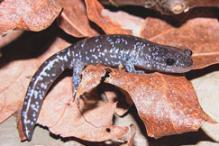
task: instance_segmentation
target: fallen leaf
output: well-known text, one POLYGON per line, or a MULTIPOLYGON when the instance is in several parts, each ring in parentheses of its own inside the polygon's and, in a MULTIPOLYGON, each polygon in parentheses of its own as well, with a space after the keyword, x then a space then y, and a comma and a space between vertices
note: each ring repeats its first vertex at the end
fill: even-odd
MULTIPOLYGON (((109 73, 110 77, 106 77, 107 81, 114 85, 118 86, 124 92, 130 95, 140 115, 144 122, 150 136, 159 137, 167 135, 197 130, 204 121, 211 121, 209 117, 202 111, 190 82, 182 76, 174 76, 157 73, 145 75, 135 75, 116 70, 110 69, 114 71, 109 73)), ((97 141, 103 141, 108 139, 117 140, 123 139, 128 132, 128 127, 112 126, 112 116, 116 112, 118 103, 112 100, 108 102, 99 101, 95 103, 92 109, 88 108, 86 103, 88 100, 80 99, 72 102, 71 92, 72 90, 70 78, 66 78, 56 84, 46 99, 38 122, 45 126, 48 126, 51 131, 56 134, 65 137, 74 136, 84 140, 97 141), (89 128, 92 132, 88 133, 89 128), (105 115, 101 113, 106 113, 105 115)), ((190 20, 178 28, 176 28, 158 19, 156 25, 150 22, 152 18, 148 18, 143 22, 141 18, 134 19, 134 16, 123 13, 111 12, 105 8, 97 1, 86 0, 86 6, 89 19, 95 23, 107 33, 112 33, 135 34, 157 42, 182 47, 192 47, 194 54, 202 44, 196 44, 198 40, 198 36, 205 34, 209 31, 208 23, 218 32, 216 19, 199 18, 190 20), (118 18, 123 18, 129 19, 130 26, 121 22, 118 18), (137 30, 131 30, 137 25, 137 30), (189 39, 196 39, 196 43, 195 41, 189 39), (176 39, 179 35, 180 39, 176 39), (193 32, 190 35, 189 31, 193 32), (138 23, 133 21, 140 21, 138 23), (161 26, 159 22, 162 22, 161 26), (182 35, 184 33, 187 35, 182 35)), ((7 71, 11 72, 14 66, 9 63, 3 70, 0 76, 5 78, 2 82, 5 94, 0 93, 0 112, 6 112, 7 114, 2 114, 1 120, 8 118, 11 114, 17 110, 17 106, 21 100, 14 97, 21 94, 23 99, 24 95, 24 91, 28 86, 20 87, 20 82, 25 82, 30 79, 25 77, 26 73, 30 72, 30 77, 33 73, 45 59, 65 46, 61 41, 55 44, 41 56, 32 60, 31 64, 22 62, 21 68, 26 70, 15 72, 11 79, 7 71), (14 100, 15 100, 16 106, 12 104, 4 104, 14 100), (28 64, 31 69, 27 68, 28 64), (13 90, 13 94, 9 93, 13 90), (14 106, 12 110, 11 105, 14 106), (11 97, 6 99, 6 97, 11 97)), ((97 73, 101 67, 91 69, 91 67, 86 69, 87 73, 83 75, 84 78, 89 77, 81 83, 78 94, 89 92, 98 85, 106 70, 104 68, 101 73, 97 73)), ((194 69, 203 67, 217 62, 215 58, 207 62, 201 61, 195 61, 194 69)), ((212 30, 202 43, 212 40, 213 47, 217 48, 217 32, 211 37, 212 30)), ((206 43, 206 48, 210 45, 206 43)), ((209 59, 213 56, 208 56, 209 59)))
POLYGON ((145 126, 140 124, 139 123, 139 119, 137 119, 135 118, 139 116, 136 115, 136 111, 135 108, 132 107, 129 111, 129 112, 126 116, 122 117, 115 116, 115 124, 120 126, 133 125, 134 125, 133 130, 130 134, 131 135, 126 135, 131 137, 130 141, 129 139, 130 143, 128 141, 126 144, 120 145, 123 146, 127 146, 129 144, 130 146, 132 142, 133 143, 132 146, 148 146, 150 145, 147 138, 145 137, 145 133, 144 133, 145 131, 142 126, 145 126))
MULTIPOLYGON (((141 33, 144 25, 144 19, 142 18, 137 17, 133 15, 128 14, 125 12, 120 11, 116 12, 112 12, 106 9, 103 9, 101 14, 102 14, 103 17, 107 17, 107 18, 111 19, 112 23, 120 25, 121 28, 125 30, 131 31, 131 34, 136 36, 140 36, 141 33), (124 19, 121 19, 122 18, 124 19)), ((117 31, 116 29, 114 33, 117 33, 117 31)))
POLYGON ((92 28, 91 27, 88 19, 85 5, 83 1, 81 0, 66 0, 64 1, 60 0, 58 1, 63 8, 63 10, 59 19, 59 26, 67 33, 73 36, 78 37, 89 37, 94 36, 99 34, 92 28))
POLYGON ((42 0, 38 1, 30 0, 2 0, 0 4, 0 34, 4 33, 9 30, 16 29, 22 29, 34 31, 39 31, 45 29, 52 24, 52 23, 56 18, 59 14, 61 10, 61 7, 53 0, 42 0))
POLYGON ((25 60, 23 61, 15 61, 1 68, 0 73, 1 78, 0 83, 1 84, 0 91, 0 123, 2 122, 10 116, 19 109, 19 108, 22 104, 23 98, 25 94, 25 92, 21 92, 21 91, 25 91, 27 86, 28 86, 30 80, 31 79, 27 77, 32 75, 34 72, 33 67, 38 68, 33 64, 33 60, 25 60), (25 67, 27 71, 23 72, 23 70, 25 67), (32 64, 31 66, 26 64, 32 64), (10 72, 10 74, 7 73, 10 72))
POLYGON ((83 111, 84 107, 86 110, 86 104, 83 104, 83 100, 71 102, 73 101, 72 94, 72 90, 68 90, 72 85, 72 81, 70 77, 63 80, 59 82, 51 91, 48 95, 44 102, 38 121, 42 125, 47 126, 52 133, 59 135, 63 137, 76 137, 84 140, 93 141, 103 141, 112 139, 116 141, 124 137, 128 131, 128 127, 121 127, 112 125, 112 117, 116 107, 116 103, 106 102, 108 103, 100 103, 95 106, 91 109, 83 111), (58 90, 66 87, 68 87, 66 91, 58 90), (81 102, 81 104, 77 104, 81 102))
POLYGON ((198 98, 196 96, 192 86, 184 77, 176 77, 162 74, 158 73, 141 75, 129 74, 125 72, 114 71, 110 73, 110 77, 106 79, 106 82, 110 83, 119 87, 130 95, 138 111, 138 112, 146 127, 148 135, 152 137, 161 137, 167 135, 183 133, 185 132, 198 130, 204 121, 212 121, 202 110, 198 102, 198 98))
POLYGON ((219 72, 217 71, 215 71, 202 76, 198 78, 193 79, 192 82, 195 90, 199 98, 199 101, 202 107, 207 114, 212 117, 215 121, 219 122, 219 108, 218 103, 219 105, 218 95, 219 95, 217 91, 219 91, 219 72), (207 84, 207 88, 206 86, 207 84))
POLYGON ((0 123, 2 122, 10 116, 19 109, 20 106, 22 105, 23 99, 25 96, 25 92, 32 76, 41 64, 41 62, 48 58, 49 55, 50 57, 50 53, 52 54, 56 52, 61 49, 64 45, 65 47, 69 44, 63 41, 57 40, 57 41, 53 47, 55 49, 52 49, 48 50, 48 52, 44 54, 39 58, 23 60, 19 60, 13 61, 2 66, 1 67, 0 74, 1 78, 0 83, 1 84, 0 89, 0 123), (10 72, 10 74, 7 73, 10 72), (25 72, 24 70, 25 67, 25 72))
MULTIPOLYGON (((209 73, 200 77, 193 79, 192 82, 196 92, 199 98, 199 101, 204 111, 212 118, 216 121, 219 122, 219 108, 218 104, 219 104, 218 98, 219 84, 219 73, 218 71, 214 71, 216 72, 209 73), (206 86, 207 84, 207 88, 206 86)), ((206 133, 207 135, 216 141, 219 142, 219 134, 218 136, 219 130, 219 124, 215 124, 205 123, 202 127, 202 128, 206 133)))
MULTIPOLYGON (((92 21, 96 23, 99 27, 101 27, 103 31, 107 34, 130 34, 131 32, 131 30, 126 30, 122 29, 120 25, 115 23, 109 18, 102 15, 102 10, 103 12, 104 8, 97 0, 85 0, 86 5, 87 9, 88 18, 92 21)), ((105 11, 107 11, 106 9, 105 11)))
POLYGON ((219 124, 218 123, 216 124, 206 123, 204 124, 203 124, 202 128, 208 136, 212 138, 214 141, 219 142, 219 134, 218 136, 219 130, 219 124))
POLYGON ((130 129, 131 133, 130 131, 129 134, 127 136, 128 141, 127 142, 124 146, 133 146, 134 144, 134 139, 136 132, 136 126, 134 125, 130 125, 130 129))
POLYGON ((1 146, 5 145, 18 146, 34 146, 38 145, 53 146, 87 146, 76 141, 65 141, 65 142, 59 139, 55 139, 54 137, 51 137, 49 131, 39 127, 36 127, 32 140, 28 142, 29 141, 23 142, 21 144, 21 142, 18 135, 16 122, 16 118, 13 116, 8 119, 8 120, 1 124, 0 125, 0 129, 1 133, 5 133, 0 135, 0 144, 1 146))
POLYGON ((8 44, 9 44, 15 40, 20 36, 22 36, 20 35, 24 32, 20 30, 13 30, 9 32, 5 35, 1 36, 0 37, 0 49, 8 44))

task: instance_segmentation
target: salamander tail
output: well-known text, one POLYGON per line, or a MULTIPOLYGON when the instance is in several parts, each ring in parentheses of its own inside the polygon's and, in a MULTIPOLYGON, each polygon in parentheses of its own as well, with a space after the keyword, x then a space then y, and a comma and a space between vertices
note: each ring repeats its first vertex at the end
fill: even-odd
POLYGON ((57 53, 45 61, 34 75, 32 78, 25 96, 21 113, 21 121, 23 129, 23 132, 29 142, 32 138, 32 136, 34 129, 35 125, 36 125, 40 110, 43 103, 43 101, 48 91, 53 83, 58 77, 66 68, 70 68, 69 66, 72 55, 71 57, 70 47, 57 53))

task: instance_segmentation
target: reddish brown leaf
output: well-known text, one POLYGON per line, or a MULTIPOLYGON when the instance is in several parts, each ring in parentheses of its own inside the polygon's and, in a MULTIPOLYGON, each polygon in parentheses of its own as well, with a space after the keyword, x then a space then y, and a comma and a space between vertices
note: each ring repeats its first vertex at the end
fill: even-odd
POLYGON ((73 36, 78 37, 88 37, 93 36, 98 34, 95 30, 91 28, 87 15, 86 10, 86 8, 83 1, 81 0, 68 0, 62 1, 64 0, 60 0, 58 1, 63 8, 63 12, 61 14, 59 26, 67 33, 73 36))
MULTIPOLYGON (((190 82, 183 77, 179 77, 161 74, 135 75, 113 70, 107 80, 109 82, 120 87, 131 96, 136 107, 147 128, 149 135, 157 137, 172 134, 196 130, 200 127, 201 123, 206 120, 210 120, 202 111, 199 105, 190 82)), ((87 103, 87 99, 72 102, 71 78, 65 78, 56 85, 51 91, 46 99, 38 122, 45 126, 48 126, 51 131, 64 137, 69 136, 74 136, 86 140, 97 141, 101 141, 109 139, 122 139, 127 134, 128 128, 115 126, 112 125, 112 116, 117 110, 117 103, 113 100, 109 100, 109 102, 97 101, 94 107, 88 110, 87 103), (78 101, 80 104, 79 108, 77 105, 78 101), (94 132, 87 133, 91 130, 94 132)), ((144 26, 141 18, 137 19, 130 19, 130 22, 139 21, 137 36, 142 33, 138 31, 146 28, 142 36, 147 36, 148 39, 170 45, 182 47, 192 47, 193 52, 202 45, 197 38, 201 35, 208 33, 209 29, 207 26, 208 22, 211 27, 218 31, 216 23, 214 19, 198 19, 190 20, 179 28, 175 28, 157 19, 156 25, 151 18, 147 19, 144 26)), ((21 68, 26 68, 25 72, 19 70, 13 72, 13 64, 11 63, 0 71, 0 77, 5 78, 2 82, 3 86, 0 96, 0 119, 3 120, 16 111, 23 98, 27 87, 29 80, 26 76, 31 76, 41 63, 55 52, 64 47, 61 42, 52 45, 53 49, 50 48, 48 52, 36 59, 21 63, 21 68), (12 73, 9 78, 8 72, 12 73), (24 84, 22 88, 20 83, 24 84), (16 98, 18 96, 22 99, 16 98)), ((134 34, 133 28, 122 25, 125 23, 119 23, 118 19, 113 19, 117 14, 121 18, 126 15, 125 19, 134 18, 124 13, 113 13, 105 9, 96 1, 86 0, 87 11, 90 19, 102 28, 106 33, 117 33, 134 34)), ((88 68, 84 71, 83 80, 80 86, 78 94, 88 92, 99 83, 101 78, 105 73, 105 68, 97 67, 88 68)), ((211 46, 217 48, 217 32, 210 38, 211 30, 206 40, 200 42, 204 43, 210 40, 216 44, 211 46)), ((196 66, 203 66, 199 60, 196 66)), ((208 65, 212 63, 212 60, 206 64, 204 65, 208 65)), ((206 43, 206 49, 210 45, 206 43)))
POLYGON ((139 75, 133 74, 129 74, 125 72, 115 70, 110 73, 110 77, 105 81, 119 87, 129 94, 133 100, 134 103, 142 120, 143 120, 147 130, 148 135, 154 137, 161 137, 167 135, 176 134, 190 131, 194 131, 198 129, 204 121, 212 121, 202 110, 199 104, 191 83, 187 81, 184 77, 176 77, 168 75, 164 75, 159 73, 151 74, 139 75))
POLYGON ((0 34, 12 29, 23 29, 35 31, 39 31, 46 28, 51 25, 51 24, 55 19, 61 11, 61 7, 53 0, 42 0, 38 1, 30 0, 3 0, 0 4, 0 34))
MULTIPOLYGON (((78 98, 83 94, 89 92, 93 91, 91 90, 93 89, 99 85, 101 80, 104 78, 107 73, 107 68, 101 65, 97 65, 97 67, 95 67, 89 66, 88 69, 84 70, 82 73, 82 80, 78 88, 78 92, 77 93, 76 98, 78 98)), ((114 112, 118 115, 120 116, 124 115, 127 111, 129 107, 129 106, 133 104, 131 100, 127 97, 126 96, 126 101, 125 100, 123 101, 128 103, 127 104, 127 105, 123 107, 117 107, 114 112)), ((115 96, 115 93, 111 91, 105 91, 104 93, 105 97, 108 102, 113 102, 118 101, 117 98, 118 98, 116 94, 115 96)))
POLYGON ((85 0, 86 4, 88 17, 91 21, 95 22, 98 26, 102 28, 105 33, 110 34, 130 34, 130 30, 128 30, 122 29, 120 25, 115 23, 110 19, 109 18, 102 15, 102 11, 104 10, 103 6, 96 0, 85 0))

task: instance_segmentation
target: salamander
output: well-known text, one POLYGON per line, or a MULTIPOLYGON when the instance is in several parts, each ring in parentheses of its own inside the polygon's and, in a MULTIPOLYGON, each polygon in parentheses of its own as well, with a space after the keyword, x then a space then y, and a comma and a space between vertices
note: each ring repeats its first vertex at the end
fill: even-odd
POLYGON ((46 60, 39 68, 32 78, 29 85, 25 96, 21 113, 21 120, 23 131, 28 141, 30 141, 32 137, 35 125, 36 125, 40 110, 47 93, 51 86, 60 74, 66 69, 73 69, 73 73, 72 77, 74 89, 73 94, 74 97, 77 92, 77 89, 80 83, 81 79, 80 74, 84 68, 86 66, 90 64, 102 64, 107 66, 116 67, 120 65, 124 66, 127 72, 132 73, 142 73, 146 70, 171 73, 183 73, 191 70, 192 62, 192 51, 189 49, 178 49, 178 48, 154 43, 144 39, 138 37, 126 35, 102 35, 90 38, 82 40, 71 46, 66 48, 55 54, 46 60))

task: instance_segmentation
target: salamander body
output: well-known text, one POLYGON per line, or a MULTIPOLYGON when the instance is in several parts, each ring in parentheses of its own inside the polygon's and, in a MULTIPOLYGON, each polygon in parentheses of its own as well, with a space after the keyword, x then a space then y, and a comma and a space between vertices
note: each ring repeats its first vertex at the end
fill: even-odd
POLYGON ((82 40, 71 46, 55 54, 45 61, 34 75, 30 83, 24 100, 23 107, 21 113, 21 119, 23 130, 27 140, 31 140, 34 128, 36 124, 43 101, 48 91, 53 83, 62 72, 66 69, 73 69, 73 76, 72 76, 74 88, 73 94, 75 95, 80 82, 81 81, 80 74, 83 69, 86 65, 93 64, 102 64, 108 66, 112 66, 116 67, 122 64, 128 72, 135 73, 142 73, 142 70, 136 70, 136 68, 140 68, 144 70, 149 70, 162 72, 179 73, 187 72, 191 69, 192 61, 191 54, 193 53, 188 49, 181 50, 174 47, 166 46, 157 44, 137 37, 125 35, 102 35, 100 36, 94 37, 82 40))

